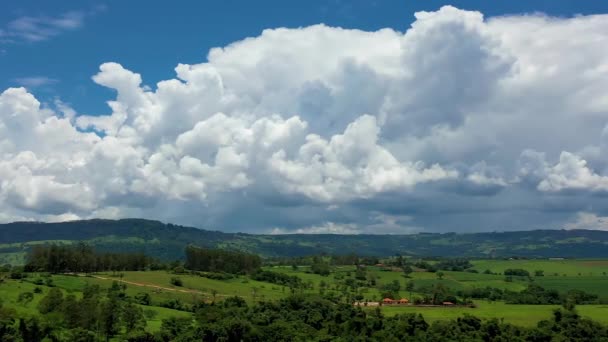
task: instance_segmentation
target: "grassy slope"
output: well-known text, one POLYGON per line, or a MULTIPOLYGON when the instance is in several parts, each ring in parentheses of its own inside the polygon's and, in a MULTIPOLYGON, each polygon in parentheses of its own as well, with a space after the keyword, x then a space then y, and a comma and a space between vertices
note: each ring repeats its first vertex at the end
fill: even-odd
MULTIPOLYGON (((29 282, 33 278, 24 281, 6 280, 0 284, 0 297, 5 307, 11 307, 18 311, 20 316, 32 316, 38 314, 37 306, 41 298, 44 297, 50 288, 46 286, 38 286, 29 282), (21 292, 33 292, 35 287, 39 287, 44 291, 40 294, 34 294, 34 300, 26 305, 18 302, 18 297, 21 292)), ((80 292, 87 282, 91 284, 98 284, 105 289, 111 285, 111 282, 91 279, 92 278, 80 278, 69 276, 53 276, 53 281, 56 287, 61 289, 66 294, 72 293, 78 297, 82 296, 80 292)), ((155 306, 140 306, 145 310, 151 310, 155 312, 154 317, 147 321, 147 330, 151 331, 155 331, 159 330, 163 319, 170 317, 190 317, 191 313, 155 306)), ((127 294, 133 295, 140 291, 127 287, 127 294)), ((155 301, 161 301, 162 295, 154 294, 155 301)), ((174 297, 170 295, 165 298, 171 298, 174 297)))

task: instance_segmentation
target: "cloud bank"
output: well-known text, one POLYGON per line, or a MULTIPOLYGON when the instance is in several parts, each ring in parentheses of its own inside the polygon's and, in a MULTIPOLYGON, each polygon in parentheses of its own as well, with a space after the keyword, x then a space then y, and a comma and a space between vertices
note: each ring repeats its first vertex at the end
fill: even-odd
POLYGON ((388 29, 370 32, 317 25, 298 29, 277 28, 209 52, 206 63, 176 66, 176 77, 147 87, 139 74, 113 62, 102 64, 93 82, 116 91, 116 98, 107 102, 111 112, 86 116, 60 102, 44 106, 24 88, 8 88, 0 96, 0 220, 62 220, 79 218, 139 216, 229 231, 286 232, 408 233, 414 231, 472 231, 571 227, 578 217, 606 217, 608 185, 607 141, 608 97, 608 15, 561 18, 532 15, 484 19, 482 14, 445 6, 435 12, 418 12, 412 26, 404 33, 388 29))

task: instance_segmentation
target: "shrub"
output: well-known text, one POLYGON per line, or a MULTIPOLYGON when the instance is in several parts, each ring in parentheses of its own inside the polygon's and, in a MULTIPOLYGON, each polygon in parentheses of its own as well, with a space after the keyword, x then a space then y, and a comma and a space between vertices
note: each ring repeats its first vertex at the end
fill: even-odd
POLYGON ((182 282, 181 278, 177 277, 172 277, 170 281, 170 282, 172 285, 180 287, 183 286, 183 282, 182 282))

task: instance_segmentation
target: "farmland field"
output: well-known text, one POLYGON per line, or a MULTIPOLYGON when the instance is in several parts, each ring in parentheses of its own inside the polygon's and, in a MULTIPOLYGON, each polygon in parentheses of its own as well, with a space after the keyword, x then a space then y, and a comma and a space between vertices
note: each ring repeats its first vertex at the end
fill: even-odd
POLYGON ((475 260, 471 262, 477 271, 482 272, 488 269, 495 273, 500 273, 509 268, 517 268, 524 269, 532 273, 537 270, 543 270, 545 275, 570 276, 606 276, 608 273, 608 260, 564 259, 566 260, 475 260))
MULTIPOLYGON (((477 308, 425 307, 403 306, 384 306, 382 310, 384 314, 388 316, 405 313, 419 313, 423 315, 425 319, 431 322, 436 321, 442 321, 459 318, 464 314, 470 314, 482 318, 493 318, 504 319, 505 322, 517 325, 530 327, 534 326, 541 320, 545 320, 551 317, 553 310, 560 307, 556 305, 511 305, 500 302, 489 303, 480 301, 476 301, 477 308)), ((608 325, 608 305, 582 305, 577 307, 578 311, 582 316, 590 318, 608 325)))
MULTIPOLYGON (((50 290, 49 286, 39 284, 41 279, 50 279, 51 286, 61 289, 66 294, 75 294, 79 299, 86 285, 99 285, 104 292, 116 281, 126 284, 125 295, 132 298, 145 293, 151 297, 150 305, 140 307, 146 312, 146 331, 159 331, 163 319, 171 317, 192 317, 192 313, 164 307, 165 303, 176 300, 188 306, 203 302, 222 301, 231 296, 241 297, 250 304, 261 301, 274 300, 288 297, 294 291, 286 286, 254 280, 244 275, 236 275, 226 280, 215 280, 188 273, 179 274, 169 271, 127 271, 122 272, 101 272, 89 275, 54 275, 31 273, 23 280, 8 279, 6 273, 0 285, 0 296, 3 306, 13 308, 22 316, 36 316, 39 301, 50 290), (24 303, 18 300, 20 293, 33 291, 39 289, 30 302, 24 303), (172 277, 181 279, 181 286, 172 285, 172 277)), ((517 292, 524 290, 531 282, 563 293, 574 288, 596 294, 603 300, 608 297, 608 277, 603 274, 607 268, 605 260, 478 260, 471 262, 479 273, 489 269, 493 274, 447 271, 434 273, 418 269, 407 278, 400 269, 371 266, 365 267, 366 279, 374 279, 376 286, 361 286, 357 291, 365 301, 379 301, 382 295, 381 285, 399 283, 399 290, 395 293, 398 297, 412 300, 423 296, 423 290, 440 284, 453 291, 490 287, 517 292), (532 273, 537 270, 543 270, 545 275, 507 281, 502 273, 508 268, 519 268, 528 270, 532 273), (411 291, 406 290, 406 283, 414 284, 411 291)), ((496 318, 519 326, 532 327, 542 320, 551 319, 553 311, 560 305, 530 305, 508 304, 502 301, 474 300, 475 308, 461 307, 428 307, 409 305, 394 306, 384 305, 379 307, 387 317, 405 313, 420 313, 428 322, 452 320, 467 313, 483 319, 496 318)), ((312 273, 309 266, 266 266, 262 269, 300 278, 304 285, 298 293, 318 294, 323 291, 344 294, 344 280, 354 277, 357 268, 353 266, 332 266, 330 275, 324 276, 312 273)), ((608 304, 588 304, 575 307, 581 316, 593 319, 604 324, 608 324, 608 304)))

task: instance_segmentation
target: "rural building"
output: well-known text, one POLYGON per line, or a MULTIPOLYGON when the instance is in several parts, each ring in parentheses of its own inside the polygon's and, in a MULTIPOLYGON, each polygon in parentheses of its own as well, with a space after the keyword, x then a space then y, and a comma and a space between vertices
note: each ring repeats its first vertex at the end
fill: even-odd
POLYGON ((410 301, 406 298, 402 298, 397 301, 399 305, 400 304, 408 304, 409 302, 410 301))
POLYGON ((395 302, 396 301, 390 298, 384 298, 382 302, 384 303, 382 304, 394 304, 395 302))
POLYGON ((454 303, 447 301, 446 301, 441 304, 443 305, 445 305, 449 306, 454 305, 454 303))

